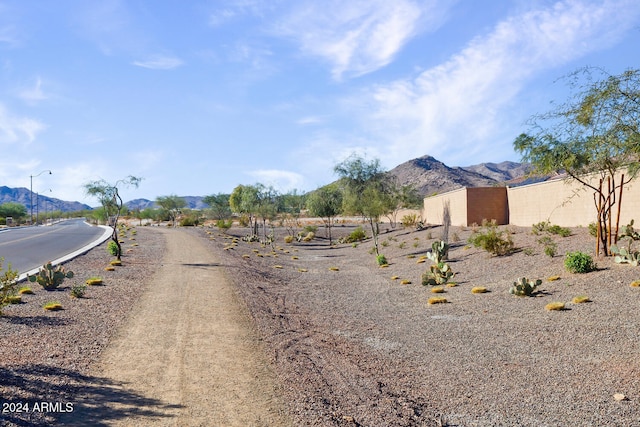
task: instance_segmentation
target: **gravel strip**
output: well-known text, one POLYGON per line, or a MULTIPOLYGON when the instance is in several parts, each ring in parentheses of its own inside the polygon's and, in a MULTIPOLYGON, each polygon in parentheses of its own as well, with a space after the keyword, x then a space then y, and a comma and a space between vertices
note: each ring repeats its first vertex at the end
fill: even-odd
MULTIPOLYGON (((200 231, 221 256, 244 297, 269 348, 298 425, 435 426, 640 426, 640 340, 638 336, 640 289, 628 286, 640 277, 640 269, 605 259, 597 260, 600 270, 586 274, 569 274, 564 269, 563 258, 567 251, 582 250, 593 254, 595 241, 584 228, 573 229, 570 238, 553 237, 558 246, 558 255, 550 259, 528 228, 510 228, 518 253, 497 258, 465 244, 472 230, 453 226, 451 237, 458 240, 451 249, 450 261, 458 287, 446 288, 447 304, 427 305, 427 299, 434 295, 419 282, 430 261, 417 265, 418 257, 430 249, 430 243, 442 233, 440 227, 421 231, 393 230, 381 235, 381 249, 391 264, 386 268, 377 267, 370 240, 355 247, 343 244, 331 249, 325 239, 287 245, 278 231, 275 251, 256 243, 231 243, 231 239, 200 231), (514 280, 521 277, 544 279, 539 293, 533 297, 514 297, 507 292, 514 280), (566 302, 566 310, 555 312, 545 311, 545 305, 553 301, 566 302), (593 302, 572 305, 572 297, 586 294, 593 302), (486 286, 488 294, 471 294, 473 286, 486 286), (413 283, 401 286, 400 279, 408 279, 413 283), (613 396, 619 393, 626 397, 619 402, 613 396), (545 280, 557 274, 559 281, 545 280)), ((347 235, 351 227, 337 227, 334 236, 347 235)), ((247 230, 231 229, 230 234, 241 238, 247 230)))
POLYGON ((88 377, 89 367, 108 343, 111 335, 122 323, 149 281, 155 269, 153 260, 161 260, 164 249, 163 235, 140 226, 135 237, 130 231, 123 243, 122 267, 116 267, 115 271, 103 271, 112 258, 107 252, 105 243, 64 264, 65 268, 74 272, 74 278, 66 280, 58 290, 46 291, 36 283, 23 283, 34 291, 34 295, 22 295, 23 304, 6 306, 0 319, 0 333, 4 339, 0 349, 0 394, 3 406, 0 416, 0 425, 14 426, 43 425, 55 425, 56 417, 62 412, 71 410, 78 390, 89 384, 99 383, 100 379, 88 377), (94 275, 104 278, 104 285, 87 287, 85 297, 77 299, 70 296, 72 284, 80 284, 94 275), (43 310, 43 304, 55 300, 62 304, 64 310, 51 312, 43 310))

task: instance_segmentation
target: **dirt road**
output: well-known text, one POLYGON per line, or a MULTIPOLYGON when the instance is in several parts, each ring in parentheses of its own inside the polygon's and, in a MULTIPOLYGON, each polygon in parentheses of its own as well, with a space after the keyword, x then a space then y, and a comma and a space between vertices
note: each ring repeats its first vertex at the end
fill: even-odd
POLYGON ((129 401, 100 402, 100 410, 83 405, 61 420, 64 425, 81 425, 89 419, 100 423, 101 411, 110 410, 128 415, 109 425, 216 426, 271 426, 290 425, 278 396, 273 375, 251 325, 249 315, 220 266, 203 243, 187 232, 170 229, 159 229, 167 238, 167 250, 163 259, 158 261, 158 269, 124 327, 120 330, 94 366, 95 376, 105 379, 105 387, 113 388, 113 394, 120 396, 128 394, 145 397, 129 401))

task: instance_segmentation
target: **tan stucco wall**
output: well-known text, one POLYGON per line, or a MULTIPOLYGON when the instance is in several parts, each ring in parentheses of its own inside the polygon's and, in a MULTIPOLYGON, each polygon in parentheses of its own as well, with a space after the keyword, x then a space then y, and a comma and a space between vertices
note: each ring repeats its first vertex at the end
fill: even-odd
POLYGON ((442 224, 442 216, 444 203, 447 199, 450 204, 451 224, 458 226, 467 226, 467 188, 462 188, 453 191, 430 197, 424 199, 424 216, 426 224, 442 224))
MULTIPOLYGON (((543 221, 547 221, 562 226, 585 226, 596 220, 596 209, 593 197, 594 191, 577 182, 569 182, 562 180, 555 180, 546 182, 508 189, 509 211, 509 219, 511 224, 519 226, 528 226, 543 221)), ((624 187, 623 194, 620 221, 620 225, 627 225, 632 218, 640 222, 640 180, 636 180, 624 187)), ((612 219, 614 227, 617 214, 617 203, 612 210, 612 219)), ((593 176, 592 181, 597 188, 598 185, 598 177, 593 176)))

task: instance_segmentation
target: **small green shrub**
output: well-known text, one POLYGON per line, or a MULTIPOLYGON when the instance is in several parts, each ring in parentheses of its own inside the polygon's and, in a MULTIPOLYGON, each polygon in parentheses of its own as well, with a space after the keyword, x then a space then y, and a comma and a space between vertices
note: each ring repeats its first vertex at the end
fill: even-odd
POLYGON ((387 240, 385 240, 381 242, 381 246, 386 247, 389 245, 389 241, 387 240))
POLYGON ((597 224, 594 222, 592 222, 588 224, 588 226, 589 234, 593 237, 597 237, 597 224))
POLYGON ((318 227, 313 225, 308 225, 304 227, 304 231, 308 233, 317 233, 318 227))
POLYGON ((399 249, 404 249, 406 246, 406 242, 401 242, 398 246, 399 249))
POLYGON ((506 255, 512 253, 514 249, 514 244, 509 233, 507 233, 503 230, 499 230, 495 220, 490 222, 483 219, 482 227, 478 230, 475 230, 469 238, 468 242, 475 246, 483 249, 493 255, 500 256, 506 255))
POLYGON ((361 226, 358 226, 350 233, 346 240, 348 244, 349 243, 357 242, 366 239, 366 234, 364 230, 361 226))
POLYGON ((107 245, 107 251, 110 255, 114 256, 118 256, 117 255, 118 248, 116 243, 112 240, 110 240, 107 245))
POLYGON ((564 262, 565 267, 569 272, 574 273, 587 273, 596 270, 597 267, 592 258, 589 254, 579 251, 571 252, 566 254, 564 262))
POLYGON ((381 254, 380 254, 376 256, 377 260, 377 264, 380 265, 387 265, 388 263, 387 259, 386 259, 385 255, 381 254))
POLYGON ((544 254, 550 257, 554 257, 556 255, 557 251, 557 244, 551 237, 547 236, 544 236, 539 239, 538 238, 538 243, 544 246, 544 254))
POLYGON ((70 293, 73 298, 82 298, 85 294, 86 289, 86 285, 79 283, 80 284, 77 283, 72 286, 70 293))
POLYGON ((294 238, 294 236, 292 235, 288 235, 284 237, 284 239, 285 243, 290 244, 293 242, 294 238))
POLYGON ((220 219, 216 221, 216 227, 225 233, 232 227, 233 221, 231 220, 226 220, 220 219))

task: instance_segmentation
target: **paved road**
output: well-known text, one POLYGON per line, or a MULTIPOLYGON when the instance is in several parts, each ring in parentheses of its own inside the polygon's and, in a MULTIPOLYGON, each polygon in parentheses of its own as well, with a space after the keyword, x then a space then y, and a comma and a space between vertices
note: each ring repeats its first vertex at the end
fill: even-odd
POLYGON ((5 258, 4 265, 11 263, 13 269, 18 270, 21 274, 39 267, 48 261, 53 261, 79 250, 98 239, 105 234, 105 230, 100 227, 91 226, 85 223, 83 219, 67 220, 51 226, 14 228, 0 233, 0 257, 5 258))

